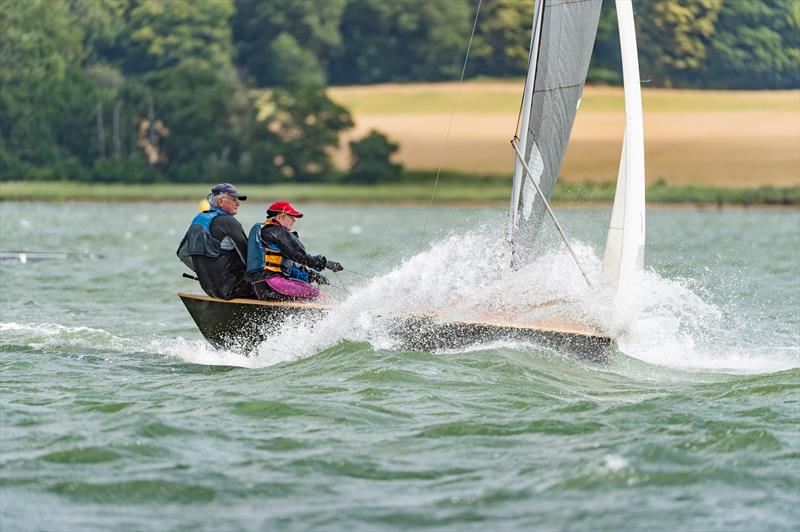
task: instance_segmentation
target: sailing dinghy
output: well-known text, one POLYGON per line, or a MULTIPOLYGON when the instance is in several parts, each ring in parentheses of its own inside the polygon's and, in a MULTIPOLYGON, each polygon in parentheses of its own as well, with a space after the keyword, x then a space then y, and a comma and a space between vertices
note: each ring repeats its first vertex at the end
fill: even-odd
MULTIPOLYGON (((601 290, 613 305, 630 294, 643 267, 645 230, 644 150, 640 83, 634 21, 631 0, 615 0, 622 56, 626 120, 623 148, 603 263, 600 286, 595 287, 583 270, 549 204, 583 91, 603 0, 538 0, 534 10, 528 69, 518 127, 512 146, 516 157, 506 236, 514 266, 520 266, 532 260, 533 246, 547 215, 551 217, 585 280, 594 290, 601 290)), ((610 351, 613 339, 593 324, 551 319, 524 319, 504 312, 484 314, 477 318, 460 321, 444 321, 433 315, 410 316, 397 322, 393 332, 405 348, 423 350, 451 348, 494 340, 517 340, 530 341, 591 359, 604 359, 610 351)), ((314 302, 284 302, 237 299, 227 301, 202 295, 179 293, 181 299, 206 339, 215 347, 251 351, 288 317, 297 316, 312 320, 322 319, 332 307, 314 302)))

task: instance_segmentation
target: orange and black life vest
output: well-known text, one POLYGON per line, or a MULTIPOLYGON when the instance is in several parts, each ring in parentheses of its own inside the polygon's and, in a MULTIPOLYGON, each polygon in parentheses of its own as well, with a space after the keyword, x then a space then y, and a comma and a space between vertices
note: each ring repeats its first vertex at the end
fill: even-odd
POLYGON ((251 229, 248 240, 248 273, 252 274, 260 272, 267 272, 267 275, 281 274, 289 277, 294 266, 294 262, 282 253, 279 247, 275 244, 266 244, 262 241, 261 234, 262 228, 266 225, 279 225, 274 220, 267 219, 263 224, 259 223, 255 224, 251 229))

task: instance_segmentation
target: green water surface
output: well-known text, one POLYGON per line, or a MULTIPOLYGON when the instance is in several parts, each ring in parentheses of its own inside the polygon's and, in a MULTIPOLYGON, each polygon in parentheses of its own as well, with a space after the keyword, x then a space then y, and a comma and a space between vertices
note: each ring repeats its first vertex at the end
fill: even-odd
MULTIPOLYGON (((583 362, 536 345, 489 344, 443 353, 408 352, 387 339, 354 332, 344 315, 339 330, 303 330, 304 337, 280 336, 250 359, 208 348, 174 292, 195 289, 173 253, 193 213, 195 204, 4 204, 0 204, 0 250, 59 250, 95 254, 66 261, 0 263, 0 530, 799 530, 800 517, 800 212, 656 210, 648 213, 647 302, 628 339, 605 365, 583 362)), ((374 315, 402 295, 449 275, 468 277, 481 250, 442 252, 443 240, 465 232, 502 235, 503 211, 489 208, 335 207, 313 205, 297 226, 310 252, 323 253, 368 278, 404 280, 400 264, 429 252, 427 267, 414 267, 417 285, 377 294, 365 289, 370 280, 355 273, 332 275, 331 295, 337 302, 359 297, 374 315), (443 269, 439 257, 458 256, 443 269)), ((562 222, 586 250, 601 258, 608 211, 601 209, 561 209, 562 222)), ((239 217, 246 226, 262 216, 259 206, 247 205, 239 217)))

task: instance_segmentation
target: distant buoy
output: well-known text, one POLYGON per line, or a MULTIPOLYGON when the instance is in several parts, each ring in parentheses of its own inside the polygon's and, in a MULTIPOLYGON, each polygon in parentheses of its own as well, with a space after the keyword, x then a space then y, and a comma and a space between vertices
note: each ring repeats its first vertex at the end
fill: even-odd
POLYGON ((210 204, 207 199, 202 199, 198 204, 198 208, 199 212, 204 212, 210 209, 210 204))

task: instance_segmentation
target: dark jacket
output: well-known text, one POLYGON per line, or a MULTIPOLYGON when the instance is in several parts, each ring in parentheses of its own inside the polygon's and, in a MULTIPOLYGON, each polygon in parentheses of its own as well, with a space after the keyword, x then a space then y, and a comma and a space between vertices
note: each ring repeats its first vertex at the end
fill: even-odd
MULTIPOLYGON (((291 232, 279 224, 275 223, 266 223, 261 227, 260 234, 262 248, 277 248, 283 257, 283 261, 281 265, 281 274, 288 277, 294 265, 306 266, 316 270, 322 270, 325 266, 327 261, 325 257, 320 255, 312 256, 307 253, 296 232, 291 232)), ((278 274, 264 270, 264 261, 255 261, 252 256, 248 270, 248 277, 252 280, 278 274)))
POLYGON ((244 278, 246 272, 247 238, 241 225, 233 216, 220 209, 212 209, 196 216, 179 246, 177 253, 180 259, 196 273, 203 290, 210 296, 225 299, 251 296, 251 288, 244 278))

